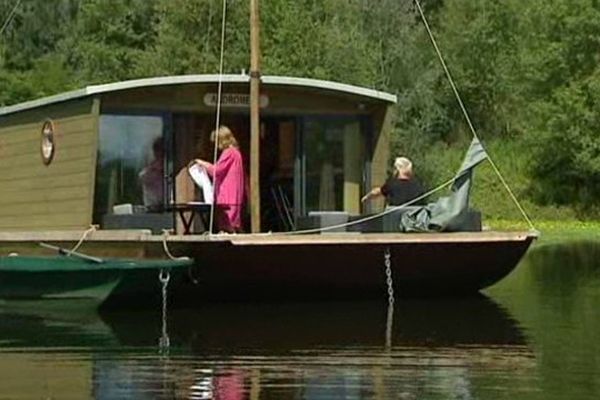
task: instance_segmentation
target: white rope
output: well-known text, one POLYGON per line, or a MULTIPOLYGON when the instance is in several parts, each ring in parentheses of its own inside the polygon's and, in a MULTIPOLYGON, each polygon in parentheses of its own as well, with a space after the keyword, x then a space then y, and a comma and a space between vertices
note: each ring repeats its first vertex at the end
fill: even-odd
MULTIPOLYGON (((435 39, 421 6, 419 0, 414 0, 429 36, 442 66, 463 114, 467 122, 473 136, 479 140, 478 136, 452 77, 435 39)), ((536 230, 536 229, 531 220, 508 185, 504 178, 489 154, 488 152, 488 159, 493 169, 499 178, 502 184, 505 188, 532 230, 536 230)))
POLYGON ((172 260, 185 260, 190 259, 186 256, 183 256, 177 257, 172 254, 169 249, 167 243, 167 239, 170 233, 168 229, 163 229, 163 236, 162 241, 163 249, 168 258, 172 260))
POLYGON ((81 237, 75 246, 70 250, 66 253, 66 256, 70 256, 80 248, 84 241, 90 233, 95 231, 97 229, 97 225, 92 224, 82 235, 81 237))
POLYGON ((0 29, 0 35, 2 35, 4 31, 7 27, 12 19, 21 1, 22 0, 17 0, 16 4, 15 5, 9 14, 3 25, 0 29))
POLYGON ((209 235, 211 235, 213 231, 216 202, 217 177, 216 170, 218 151, 218 143, 219 139, 218 130, 220 126, 221 99, 222 93, 222 83, 224 59, 224 46, 226 26, 227 0, 223 0, 222 23, 221 35, 220 58, 219 72, 217 96, 215 132, 213 158, 213 164, 214 168, 213 179, 213 185, 215 189, 213 192, 213 201, 211 207, 209 226, 209 235))
POLYGON ((456 180, 458 176, 456 176, 437 187, 403 204, 397 206, 389 207, 385 210, 377 214, 363 218, 350 222, 329 226, 311 229, 286 232, 281 233, 285 235, 303 234, 318 233, 330 230, 342 228, 359 224, 379 218, 398 210, 409 206, 448 186, 456 180))

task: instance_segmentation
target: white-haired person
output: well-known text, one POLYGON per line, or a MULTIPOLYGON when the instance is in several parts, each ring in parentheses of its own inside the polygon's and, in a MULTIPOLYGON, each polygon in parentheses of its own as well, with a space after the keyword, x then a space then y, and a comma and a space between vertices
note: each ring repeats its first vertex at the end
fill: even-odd
MULTIPOLYGON (((399 206, 407 203, 423 195, 424 191, 423 187, 413 174, 412 162, 407 157, 396 157, 394 164, 394 174, 385 182, 383 186, 375 187, 364 196, 360 201, 364 202, 374 197, 385 196, 387 206, 399 206)), ((417 205, 423 203, 423 199, 421 199, 409 205, 417 205)))

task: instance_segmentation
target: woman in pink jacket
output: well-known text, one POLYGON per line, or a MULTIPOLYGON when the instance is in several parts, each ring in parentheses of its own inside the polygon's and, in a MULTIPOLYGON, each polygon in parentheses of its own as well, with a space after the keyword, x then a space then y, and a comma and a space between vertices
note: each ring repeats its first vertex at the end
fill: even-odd
POLYGON ((229 128, 225 126, 220 126, 218 130, 212 132, 211 139, 217 141, 217 145, 221 153, 216 164, 196 158, 195 162, 207 170, 208 174, 212 176, 215 189, 216 205, 221 206, 216 209, 217 222, 219 230, 231 233, 242 231, 242 211, 245 198, 245 177, 242 157, 237 140, 229 128))

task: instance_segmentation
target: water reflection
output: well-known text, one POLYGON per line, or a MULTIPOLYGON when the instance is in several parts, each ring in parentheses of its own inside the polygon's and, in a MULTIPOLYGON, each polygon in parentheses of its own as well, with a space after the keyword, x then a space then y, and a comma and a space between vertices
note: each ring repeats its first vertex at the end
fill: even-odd
MULTIPOLYGON (((527 381, 532 374, 523 373, 535 367, 535 360, 517 323, 502 307, 485 296, 470 299, 406 300, 395 303, 391 345, 386 347, 387 303, 369 302, 301 304, 240 304, 208 305, 198 310, 177 310, 169 313, 168 324, 171 347, 168 354, 160 354, 157 345, 162 329, 159 311, 112 312, 61 315, 45 313, 35 307, 27 313, 4 309, 0 315, 0 373, 17 367, 21 372, 37 368, 44 377, 52 367, 60 378, 50 387, 44 384, 36 385, 15 376, 15 385, 0 389, 0 393, 27 394, 23 398, 56 396, 64 399, 64 393, 73 393, 73 398, 117 399, 122 398, 271 399, 448 398, 477 398, 506 389, 503 384, 527 381)), ((510 393, 518 393, 518 386, 511 385, 510 393)))
MULTIPOLYGON (((537 289, 548 294, 559 292, 564 293, 572 293, 597 283, 600 277, 600 242, 576 242, 544 246, 534 249, 529 255, 526 261, 534 284, 537 289)), ((561 296, 567 298, 569 296, 561 296)))
POLYGON ((158 345, 162 329, 161 310, 93 313, 83 307, 65 308, 65 303, 49 309, 48 304, 0 304, 0 398, 144 399, 149 398, 242 399, 449 399, 510 399, 596 399, 600 390, 600 317, 600 243, 588 242, 535 247, 512 275, 488 292, 489 296, 470 299, 404 300, 396 302, 388 344, 385 330, 390 326, 386 302, 359 302, 303 304, 207 305, 199 309, 170 311, 167 326, 171 344, 168 352, 160 352, 158 345))
POLYGON ((597 335, 600 330, 600 241, 570 242, 534 247, 515 272, 490 291, 491 296, 508 308, 509 312, 518 319, 524 332, 534 349, 537 362, 537 386, 546 399, 576 398, 581 399, 597 399, 600 392, 600 340, 597 335))

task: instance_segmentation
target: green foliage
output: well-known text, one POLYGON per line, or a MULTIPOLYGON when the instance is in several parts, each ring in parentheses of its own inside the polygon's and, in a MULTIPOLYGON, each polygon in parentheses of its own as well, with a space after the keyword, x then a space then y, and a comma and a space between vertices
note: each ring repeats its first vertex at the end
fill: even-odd
MULTIPOLYGON (((2 67, 7 69, 23 71, 34 68, 41 57, 58 51, 57 45, 67 34, 72 23, 78 4, 78 0, 54 0, 52 1, 22 1, 16 11, 2 38, 2 67)), ((0 0, 0 8, 2 19, 7 18, 16 3, 12 0, 0 0)))
POLYGON ((265 73, 302 76, 320 79, 325 79, 372 86, 376 68, 377 51, 372 48, 370 42, 364 33, 362 13, 363 9, 363 1, 327 0, 318 5, 315 1, 279 0, 266 3, 262 9, 264 32, 263 48, 265 73))
MULTIPOLYGON (((494 2, 487 0, 448 0, 435 14, 437 22, 434 28, 460 92, 478 131, 488 142, 488 150, 501 168, 508 171, 508 181, 519 199, 523 200, 532 214, 564 216, 563 206, 569 206, 579 216, 588 218, 598 215, 597 199, 600 193, 598 122, 598 76, 597 67, 600 56, 600 4, 595 0, 536 0, 528 2, 513 0, 494 2)), ((452 123, 442 136, 447 143, 460 142, 468 134, 458 108, 446 89, 437 92, 452 123)), ((490 175, 490 180, 478 183, 475 201, 486 204, 492 215, 513 216, 500 200, 505 190, 490 182, 497 177, 490 175)), ((443 176, 443 170, 438 169, 434 176, 443 176)))
POLYGON ((89 0, 81 2, 78 14, 69 35, 62 42, 61 49, 76 74, 78 80, 86 84, 129 79, 138 76, 139 63, 142 52, 152 45, 156 37, 155 26, 157 22, 156 17, 156 0, 89 0))
MULTIPOLYGON (((147 48, 141 56, 139 71, 141 76, 152 75, 218 73, 219 67, 222 24, 222 0, 157 0, 157 35, 155 43, 147 48)), ((224 73, 238 72, 243 68, 247 69, 249 56, 248 9, 244 9, 245 15, 241 13, 242 1, 229 1, 227 9, 226 29, 225 36, 224 73)))
MULTIPOLYGON (((600 88, 600 2, 593 0, 427 0, 422 0, 430 24, 476 129, 516 195, 535 218, 600 216, 600 143, 598 139, 600 88)), ((412 0, 271 0, 261 2, 262 73, 332 80, 384 90, 399 95, 392 140, 393 153, 407 155, 413 160, 419 177, 431 188, 447 180, 456 170, 472 136, 412 0)), ((161 75, 218 73, 220 57, 223 0, 24 0, 0 40, 0 105, 12 104, 90 84, 161 75)), ((224 50, 224 73, 238 73, 249 68, 249 1, 228 0, 224 50)), ((519 213, 489 164, 478 169, 473 197, 475 206, 483 209, 487 217, 519 218, 519 213)), ((0 16, 7 17, 15 0, 0 0, 0 16)))
MULTIPOLYGON (((63 55, 59 51, 58 45, 68 33, 76 11, 77 1, 73 0, 58 0, 51 2, 32 1, 22 2, 9 22, 0 41, 0 104, 12 104, 51 94, 72 88, 72 70, 65 64, 63 55)), ((2 0, 0 4, 1 15, 6 19, 15 5, 14 1, 2 0)))
POLYGON ((588 0, 564 1, 555 1, 550 2, 536 1, 534 6, 524 17, 526 23, 535 27, 535 36, 523 47, 522 58, 525 67, 523 71, 529 85, 528 96, 531 102, 527 113, 533 117, 530 126, 531 132, 529 140, 533 162, 531 170, 534 181, 531 188, 532 199, 542 204, 572 205, 581 215, 598 214, 597 200, 600 195, 600 142, 597 137, 600 118, 597 107, 600 87, 600 71, 597 66, 600 59, 600 3, 588 0))
POLYGON ((540 105, 539 113, 547 122, 542 126, 542 130, 536 138, 543 143, 535 152, 538 162, 534 164, 533 174, 538 177, 537 196, 542 202, 555 202, 559 204, 568 204, 574 201, 584 206, 593 207, 600 195, 600 117, 597 106, 600 102, 600 68, 593 75, 556 91, 552 99, 540 105))
MULTIPOLYGON (((523 7, 522 2, 509 1, 497 2, 485 0, 461 1, 448 1, 438 16, 440 45, 445 54, 452 73, 475 126, 481 130, 485 136, 500 136, 509 133, 511 116, 520 105, 519 63, 518 54, 520 41, 524 38, 520 35, 519 22, 519 10, 523 7)), ((447 133, 455 136, 458 130, 464 130, 464 124, 455 124, 464 120, 452 94, 445 90, 446 103, 455 122, 453 130, 447 133)))

